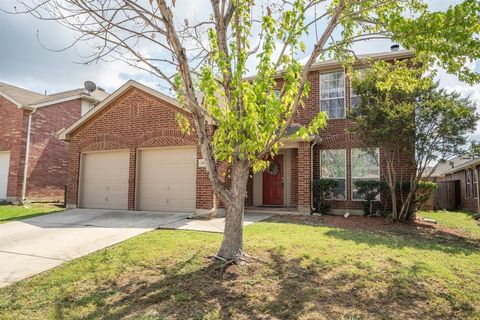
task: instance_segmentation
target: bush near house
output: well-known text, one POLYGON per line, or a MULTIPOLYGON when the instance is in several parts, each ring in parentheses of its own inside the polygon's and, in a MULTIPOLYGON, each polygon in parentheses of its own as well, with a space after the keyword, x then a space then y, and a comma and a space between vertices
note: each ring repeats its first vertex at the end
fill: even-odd
POLYGON ((324 200, 331 198, 335 189, 338 187, 338 181, 331 179, 315 179, 312 183, 312 190, 313 202, 316 212, 324 214, 328 213, 330 210, 330 205, 324 200))
POLYGON ((353 183, 357 189, 357 193, 362 197, 363 201, 363 208, 364 216, 368 216, 380 214, 381 216, 385 216, 386 212, 385 208, 379 200, 379 195, 387 189, 387 185, 384 181, 374 180, 360 180, 353 183))

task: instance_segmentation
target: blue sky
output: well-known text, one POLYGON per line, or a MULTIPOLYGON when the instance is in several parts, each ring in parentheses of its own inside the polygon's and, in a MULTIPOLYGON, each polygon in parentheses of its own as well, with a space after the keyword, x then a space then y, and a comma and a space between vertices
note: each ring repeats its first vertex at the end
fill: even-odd
MULTIPOLYGON (((42 93, 46 90, 48 93, 52 93, 82 87, 85 80, 91 80, 110 91, 114 90, 130 79, 134 79, 155 88, 157 81, 143 72, 126 65, 119 61, 94 63, 89 65, 80 64, 81 60, 76 49, 71 49, 64 52, 52 52, 43 48, 37 37, 37 31, 43 45, 51 49, 62 48, 72 40, 72 34, 53 22, 40 21, 28 15, 10 15, 0 12, 0 81, 9 83, 42 93)), ((441 85, 449 90, 455 90, 474 99, 480 107, 480 85, 469 86, 461 82, 439 69, 439 80, 441 85)), ((176 10, 181 16, 190 17, 200 17, 206 13, 206 7, 201 1, 183 0, 177 0, 176 10)), ((389 51, 390 41, 376 41, 367 43, 358 44, 355 49, 359 53, 368 53, 389 51)), ((428 1, 432 10, 442 10, 452 4, 458 3, 459 0, 428 1)), ((0 8, 12 8, 15 2, 14 0, 2 0, 0 8)), ((480 73, 480 61, 475 62, 469 66, 480 73)), ((476 132, 480 135, 480 129, 476 132)), ((307 48, 309 44, 307 40, 307 48)))

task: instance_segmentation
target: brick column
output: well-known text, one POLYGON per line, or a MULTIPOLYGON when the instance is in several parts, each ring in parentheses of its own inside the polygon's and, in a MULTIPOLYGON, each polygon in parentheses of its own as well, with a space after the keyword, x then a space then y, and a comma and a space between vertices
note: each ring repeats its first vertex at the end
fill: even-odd
POLYGON ((128 210, 135 210, 135 203, 136 199, 135 198, 136 187, 137 155, 137 151, 135 148, 131 148, 130 150, 129 167, 129 171, 128 192, 128 210))
POLYGON ((68 151, 68 160, 67 173, 68 171, 67 180, 67 186, 66 207, 67 209, 76 208, 78 207, 79 182, 81 155, 80 151, 74 146, 70 145, 68 151))
POLYGON ((311 195, 311 174, 310 141, 300 141, 298 147, 298 207, 298 211, 306 214, 310 214, 311 208, 311 201, 310 203, 311 195))
POLYGON ((197 145, 197 154, 196 185, 196 209, 200 212, 204 210, 210 210, 213 206, 213 190, 209 181, 208 173, 205 167, 200 167, 199 162, 202 158, 201 152, 199 147, 197 145))

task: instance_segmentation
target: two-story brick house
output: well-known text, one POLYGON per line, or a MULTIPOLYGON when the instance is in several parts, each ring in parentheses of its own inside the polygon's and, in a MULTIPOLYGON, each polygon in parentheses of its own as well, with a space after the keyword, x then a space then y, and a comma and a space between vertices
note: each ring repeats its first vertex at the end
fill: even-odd
MULTIPOLYGON (((196 142, 196 136, 181 134, 175 119, 176 112, 187 113, 181 109, 175 100, 134 81, 129 81, 96 107, 84 117, 62 132, 59 137, 69 142, 68 207, 103 208, 156 211, 201 212, 215 210, 217 206, 196 142)), ((310 212, 312 208, 311 193, 311 181, 317 177, 338 179, 339 185, 331 202, 334 212, 355 211, 361 209, 361 203, 355 193, 352 182, 358 179, 380 179, 384 168, 380 149, 374 159, 362 151, 360 143, 354 135, 346 131, 350 124, 345 115, 355 104, 356 97, 340 64, 334 61, 315 63, 309 76, 311 90, 304 107, 294 117, 295 126, 308 124, 319 111, 326 111, 329 117, 327 127, 317 136, 304 140, 285 139, 281 150, 268 170, 251 176, 248 185, 247 209, 254 210, 262 209, 301 212, 310 212)), ((370 60, 390 60, 411 58, 413 54, 407 51, 394 51, 359 57, 355 67, 362 68, 370 60)), ((399 160, 399 166, 405 165, 399 160)))
POLYGON ((67 169, 67 147, 65 143, 57 139, 56 134, 62 129, 70 125, 107 96, 106 92, 99 90, 89 93, 84 88, 47 95, 41 94, 0 82, 0 201, 18 202, 23 200, 34 201, 56 201, 63 200, 67 169))

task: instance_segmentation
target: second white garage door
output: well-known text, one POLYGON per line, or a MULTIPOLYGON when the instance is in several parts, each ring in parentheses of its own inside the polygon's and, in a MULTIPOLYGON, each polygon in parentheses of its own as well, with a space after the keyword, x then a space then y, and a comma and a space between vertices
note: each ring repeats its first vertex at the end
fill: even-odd
POLYGON ((193 212, 195 208, 196 184, 196 147, 179 147, 172 148, 146 149, 139 151, 138 161, 137 192, 137 210, 154 211, 193 212))
POLYGON ((117 209, 128 210, 128 190, 129 168, 129 151, 113 151, 111 152, 100 152, 86 153, 82 154, 81 173, 82 174, 80 200, 80 206, 84 208, 117 209))

